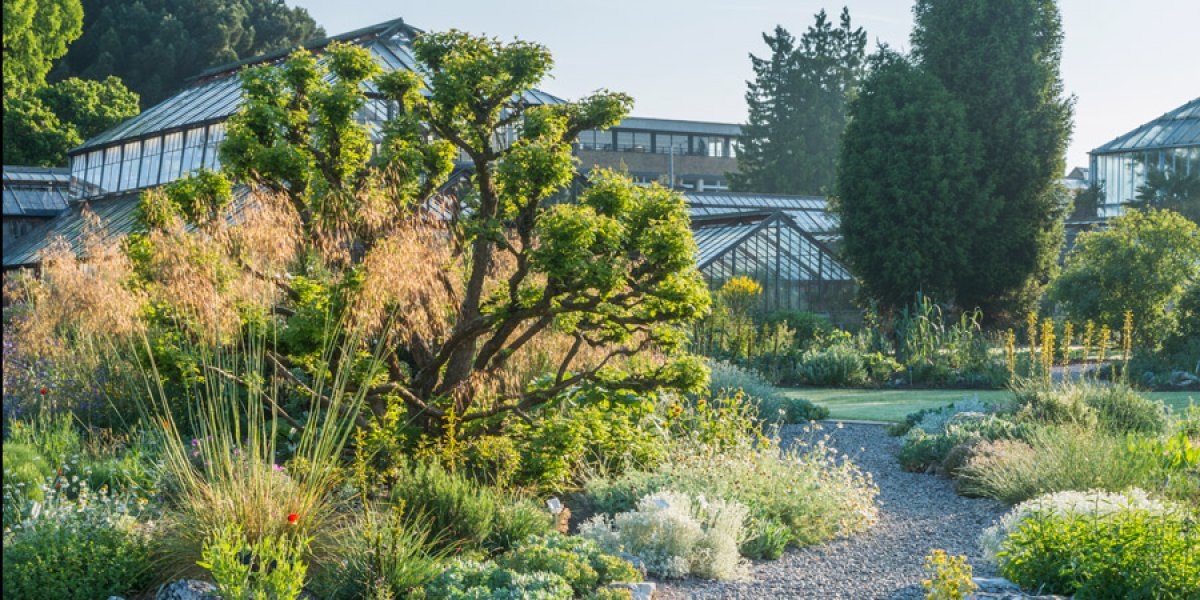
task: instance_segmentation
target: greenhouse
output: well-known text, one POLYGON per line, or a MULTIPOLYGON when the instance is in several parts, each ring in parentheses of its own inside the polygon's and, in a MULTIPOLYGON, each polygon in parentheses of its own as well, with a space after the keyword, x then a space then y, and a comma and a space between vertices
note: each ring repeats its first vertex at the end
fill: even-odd
MULTIPOLYGON (((225 134, 225 121, 239 109, 241 104, 241 83, 238 72, 246 66, 275 63, 285 58, 290 51, 283 51, 212 69, 197 76, 191 85, 135 117, 89 140, 70 153, 71 175, 84 185, 95 186, 91 195, 122 192, 156 186, 181 178, 200 169, 218 170, 220 165, 217 149, 225 134)), ((411 41, 420 30, 407 25, 401 18, 351 32, 306 43, 305 48, 318 53, 334 41, 355 43, 369 50, 383 70, 416 70, 416 60, 412 54, 411 41)), ((370 98, 357 118, 375 132, 396 110, 368 82, 365 93, 370 98)), ((555 104, 563 100, 535 90, 527 93, 525 100, 531 104, 555 104)), ((513 133, 510 125, 508 130, 497 133, 501 140, 513 133)))
POLYGON ((741 276, 752 278, 763 287, 761 308, 767 311, 784 309, 823 312, 839 320, 858 314, 853 304, 855 283, 850 273, 837 259, 833 247, 836 242, 836 218, 826 212, 824 198, 721 193, 701 194, 686 194, 698 250, 697 263, 711 289, 717 290, 730 278, 741 276))
POLYGON ((1139 187, 1145 185, 1148 173, 1158 171, 1168 177, 1194 177, 1200 175, 1200 98, 1197 98, 1089 152, 1091 185, 1100 186, 1104 193, 1104 202, 1098 209, 1098 217, 1109 217, 1121 214, 1123 205, 1137 199, 1139 187))

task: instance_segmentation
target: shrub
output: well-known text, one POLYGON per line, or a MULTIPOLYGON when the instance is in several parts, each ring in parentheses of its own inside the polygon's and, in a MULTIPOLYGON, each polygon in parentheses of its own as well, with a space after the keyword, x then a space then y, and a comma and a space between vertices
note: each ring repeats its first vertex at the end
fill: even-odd
POLYGON ((493 528, 485 543, 489 549, 500 551, 508 550, 534 536, 542 535, 552 531, 555 524, 553 515, 529 499, 513 497, 502 500, 498 505, 493 528))
POLYGON ((1099 426, 1108 431, 1115 433, 1133 433, 1158 434, 1165 432, 1167 425, 1167 410, 1163 403, 1145 397, 1123 383, 1110 386, 1083 386, 1085 403, 1096 412, 1099 426))
POLYGON ((1064 507, 1060 498, 1037 507, 1021 506, 1019 526, 1008 525, 997 554, 1002 574, 1016 583, 1045 592, 1089 598, 1191 598, 1200 593, 1200 554, 1194 550, 1200 546, 1200 531, 1196 529, 1195 516, 1175 506, 1141 506, 1110 495, 1102 496, 1089 493, 1075 501, 1085 506, 1064 507))
MULTIPOLYGON (((44 598, 50 600, 85 600, 142 591, 150 584, 151 544, 149 537, 137 519, 145 505, 145 500, 130 496, 112 497, 103 491, 92 493, 84 481, 55 477, 50 480, 44 500, 28 506, 28 510, 3 538, 3 598, 8 599, 44 598)), ((7 497, 5 503, 7 512, 10 503, 7 497)))
POLYGON ((299 596, 303 588, 307 567, 303 559, 309 541, 299 536, 269 536, 253 542, 249 542, 239 527, 231 526, 216 533, 204 546, 201 560, 198 564, 209 571, 223 600, 291 600, 299 596))
POLYGON ((807 400, 787 395, 781 392, 773 385, 760 375, 748 369, 744 369, 725 361, 709 361, 710 373, 709 394, 713 397, 732 394, 740 391, 756 406, 761 417, 771 422, 797 423, 826 418, 829 414, 828 409, 815 405, 807 400))
POLYGON ((666 491, 646 496, 639 501, 635 510, 617 514, 610 519, 600 514, 581 526, 581 535, 596 541, 609 552, 627 551, 641 558, 650 572, 669 578, 679 578, 691 575, 707 579, 734 579, 743 571, 738 548, 744 537, 744 526, 748 511, 744 505, 721 500, 707 501, 704 497, 694 498, 686 494, 666 491))
POLYGON ((500 567, 493 563, 459 559, 450 564, 445 571, 424 588, 424 597, 430 600, 467 600, 520 598, 524 600, 567 600, 572 598, 572 588, 562 577, 546 572, 523 573, 500 567))
POLYGON ((1122 492, 1086 491, 1068 491, 1046 494, 1017 504, 994 525, 984 530, 979 540, 985 560, 1000 565, 1002 544, 1007 537, 1016 532, 1035 514, 1055 516, 1079 516, 1086 515, 1102 517, 1126 510, 1142 511, 1155 515, 1161 515, 1178 510, 1178 505, 1153 498, 1145 491, 1134 487, 1122 492))
POLYGON ((1016 415, 1018 420, 1038 423, 1060 425, 1070 425, 1083 429, 1093 429, 1097 424, 1097 416, 1086 400, 1090 393, 1088 384, 1075 384, 1047 385, 1034 381, 1026 381, 1012 386, 1016 402, 1016 415))
POLYGON ((652 466, 662 459, 666 446, 665 432, 654 415, 654 403, 645 396, 624 390, 613 391, 599 386, 588 386, 563 395, 555 405, 541 412, 532 424, 515 421, 508 429, 508 434, 514 437, 521 459, 516 481, 558 490, 576 483, 583 472, 599 470, 618 473, 630 468, 652 466))
POLYGON ((330 600, 347 600, 363 598, 402 598, 426 585, 443 570, 439 562, 446 553, 431 552, 428 527, 419 523, 418 517, 407 517, 398 510, 380 511, 368 505, 355 521, 339 532, 338 544, 341 549, 341 560, 336 567, 318 571, 311 582, 312 588, 320 597, 330 600))
POLYGON ((944 550, 937 549, 925 558, 924 569, 930 574, 930 578, 922 581, 922 586, 926 591, 926 599, 931 600, 962 600, 975 591, 977 587, 972 578, 972 569, 965 556, 948 556, 944 550))
POLYGON ((408 468, 393 487, 392 500, 402 505, 411 514, 421 515, 430 525, 430 530, 437 533, 436 544, 443 547, 459 545, 477 546, 482 544, 492 532, 496 517, 499 500, 494 491, 475 484, 463 476, 450 472, 438 463, 430 461, 418 463, 408 468))
POLYGON ((835 343, 822 348, 810 348, 801 354, 796 369, 796 375, 799 382, 806 385, 835 387, 863 385, 869 382, 869 375, 862 353, 850 343, 835 343))
POLYGON ((739 548, 740 553, 745 557, 758 560, 775 560, 781 557, 791 538, 790 533, 787 528, 768 518, 751 517, 747 526, 746 539, 739 548))
POLYGON ((817 337, 827 335, 833 331, 834 327, 826 316, 815 313, 796 310, 785 310, 769 312, 764 319, 764 324, 768 326, 775 326, 779 324, 786 324, 794 333, 794 342, 796 346, 802 346, 817 337))
POLYGON ((654 492, 669 490, 738 502, 750 508, 758 518, 769 520, 787 530, 789 543, 804 545, 860 531, 872 524, 878 516, 874 501, 879 491, 869 476, 819 441, 807 448, 792 448, 782 451, 771 445, 716 453, 684 452, 652 471, 631 472, 616 478, 598 477, 588 481, 584 488, 597 511, 610 514, 632 510, 639 499, 654 492))
POLYGON ((1015 443, 997 443, 981 446, 960 472, 960 488, 964 493, 989 497, 1012 504, 1046 493, 1067 490, 1092 489, 1118 491, 1132 486, 1151 487, 1161 486, 1161 470, 1156 458, 1145 452, 1130 452, 1125 440, 1100 432, 1087 431, 1072 427, 1045 427, 1032 429, 1026 436, 1028 447, 1015 443))
POLYGON ((629 562, 604 553, 594 541, 581 537, 568 537, 557 533, 539 537, 532 537, 510 552, 500 557, 497 562, 501 566, 521 573, 544 572, 560 576, 571 586, 577 596, 583 596, 596 588, 614 582, 625 582, 640 581, 641 575, 629 562))

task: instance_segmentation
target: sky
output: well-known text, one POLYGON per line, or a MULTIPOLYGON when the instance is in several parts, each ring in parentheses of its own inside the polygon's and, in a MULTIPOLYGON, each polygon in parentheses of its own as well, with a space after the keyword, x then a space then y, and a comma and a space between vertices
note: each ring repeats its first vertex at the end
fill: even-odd
MULTIPOLYGON (((812 15, 824 7, 833 16, 848 5, 854 24, 866 29, 871 49, 879 42, 907 51, 913 22, 910 0, 842 0, 842 4, 810 0, 606 0, 288 0, 304 8, 332 35, 398 17, 422 30, 458 29, 509 39, 514 37, 547 45, 556 60, 552 78, 540 88, 571 100, 601 88, 628 93, 635 98, 634 116, 742 123, 746 119, 745 83, 752 75, 748 54, 766 55, 762 34, 780 24, 797 36, 812 23, 812 15)), ((1064 31, 1062 73, 1066 92, 1075 97, 1075 128, 1068 151, 1067 168, 1088 165, 1086 152, 1200 95, 1200 0, 1060 0, 1064 31)))

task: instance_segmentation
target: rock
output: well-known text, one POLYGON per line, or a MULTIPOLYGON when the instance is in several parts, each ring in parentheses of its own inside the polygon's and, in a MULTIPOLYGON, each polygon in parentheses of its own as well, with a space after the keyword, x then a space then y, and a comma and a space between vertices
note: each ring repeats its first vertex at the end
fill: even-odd
POLYGON ((205 581, 188 579, 182 579, 161 587, 156 595, 154 600, 209 600, 217 590, 215 586, 205 581))
POLYGON ((632 600, 650 600, 654 597, 656 585, 650 582, 634 583, 610 583, 607 587, 611 589, 620 589, 629 590, 631 595, 632 600))
POLYGON ((628 562, 644 577, 648 574, 644 560, 635 555, 624 552, 618 552, 616 556, 619 558, 628 562))
POLYGON ((1002 577, 996 577, 990 578, 978 577, 972 579, 979 592, 992 593, 1015 592, 1022 591, 1018 585, 1002 577))

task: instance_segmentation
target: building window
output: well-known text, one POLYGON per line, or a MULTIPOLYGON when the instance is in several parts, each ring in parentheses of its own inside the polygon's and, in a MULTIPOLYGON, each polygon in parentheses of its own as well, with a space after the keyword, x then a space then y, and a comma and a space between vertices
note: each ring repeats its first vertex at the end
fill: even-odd
POLYGON ((124 144, 122 165, 119 185, 118 190, 128 190, 137 187, 138 173, 141 157, 141 142, 136 141, 124 144))
POLYGON ((657 153, 681 155, 688 154, 688 136, 674 134, 656 133, 654 136, 654 150, 657 153))
POLYGON ((582 150, 609 151, 613 149, 612 137, 613 131, 600 131, 588 130, 580 133, 577 142, 578 146, 582 150))
POLYGON ((621 131, 617 130, 617 148, 619 151, 640 152, 649 152, 651 148, 651 133, 647 132, 639 132, 621 131))
POLYGON ((181 175, 188 175, 196 170, 200 167, 203 156, 206 134, 205 128, 200 128, 188 129, 182 156, 181 175))
POLYGON ((162 166, 160 177, 158 183, 166 183, 177 179, 180 175, 180 171, 183 148, 183 132, 175 132, 166 135, 163 139, 162 166))
POLYGON ((97 150, 87 153, 87 159, 86 174, 83 181, 90 186, 99 186, 103 160, 103 151, 97 150))
POLYGON ((210 125, 209 129, 204 152, 204 156, 202 164, 203 168, 215 171, 220 169, 219 148, 225 137, 225 124, 222 123, 210 125))
POLYGON ((105 148, 103 158, 104 163, 103 168, 101 187, 103 191, 115 191, 118 187, 121 162, 121 146, 113 146, 105 148))
POLYGON ((161 155, 161 138, 156 137, 147 139, 143 143, 143 153, 138 181, 138 187, 145 187, 155 185, 158 183, 161 155))

